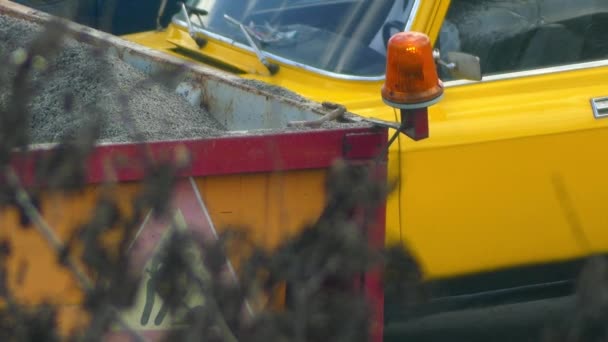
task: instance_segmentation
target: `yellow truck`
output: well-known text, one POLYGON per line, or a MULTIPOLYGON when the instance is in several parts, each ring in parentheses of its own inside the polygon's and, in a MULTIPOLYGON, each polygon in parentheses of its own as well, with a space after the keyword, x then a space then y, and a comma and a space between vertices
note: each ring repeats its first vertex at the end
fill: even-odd
POLYGON ((428 109, 430 137, 417 141, 400 136, 389 152, 389 178, 398 180, 400 185, 387 204, 387 243, 401 242, 415 252, 438 303, 454 302, 465 306, 483 299, 501 301, 567 294, 585 256, 604 252, 608 249, 607 216, 602 200, 608 195, 608 183, 602 175, 608 166, 608 155, 601 150, 608 142, 608 91, 605 80, 608 75, 608 3, 589 0, 500 1, 446 0, 285 0, 243 1, 189 0, 183 3, 168 27, 161 30, 127 35, 126 40, 247 79, 254 79, 289 89, 313 100, 338 102, 353 112, 366 117, 399 122, 398 112, 383 102, 380 93, 385 80, 387 45, 391 36, 400 31, 415 31, 427 34, 437 52, 437 71, 443 81, 443 98, 428 109), (448 59, 455 53, 466 53, 479 57, 482 77, 477 80, 458 79, 458 64, 448 59))

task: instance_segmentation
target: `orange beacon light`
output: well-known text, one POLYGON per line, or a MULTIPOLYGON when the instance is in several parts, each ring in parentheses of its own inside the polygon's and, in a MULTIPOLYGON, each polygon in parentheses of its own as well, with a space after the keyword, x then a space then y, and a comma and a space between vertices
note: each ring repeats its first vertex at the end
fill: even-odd
POLYGON ((391 37, 388 43, 386 73, 385 82, 381 91, 384 102, 391 107, 401 109, 401 131, 414 140, 421 140, 429 136, 427 107, 439 101, 443 94, 443 85, 438 76, 432 48, 429 37, 422 33, 414 32, 400 32, 391 37))

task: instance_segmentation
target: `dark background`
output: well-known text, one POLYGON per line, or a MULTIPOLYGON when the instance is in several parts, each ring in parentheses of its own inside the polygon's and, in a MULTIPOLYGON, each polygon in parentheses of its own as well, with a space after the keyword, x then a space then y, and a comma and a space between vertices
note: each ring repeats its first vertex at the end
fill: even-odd
MULTIPOLYGON (((58 16, 68 18, 85 25, 118 35, 151 30, 156 29, 156 17, 162 0, 12 0, 18 3, 58 16)), ((176 13, 179 9, 177 0, 168 0, 164 15, 161 19, 163 27, 168 24, 172 15, 176 13)))

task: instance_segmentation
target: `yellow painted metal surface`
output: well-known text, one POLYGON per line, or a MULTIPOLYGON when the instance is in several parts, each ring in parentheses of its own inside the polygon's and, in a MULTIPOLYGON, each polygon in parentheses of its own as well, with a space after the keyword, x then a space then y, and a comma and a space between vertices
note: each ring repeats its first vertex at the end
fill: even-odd
POLYGON ((401 210, 405 219, 401 232, 425 262, 429 276, 445 276, 528 263, 557 261, 608 249, 608 236, 605 232, 605 212, 599 208, 608 191, 608 185, 595 171, 608 168, 608 157, 597 148, 608 144, 608 122, 594 119, 589 102, 589 98, 607 95, 601 81, 608 76, 608 68, 589 69, 452 87, 447 89, 444 100, 431 110, 431 124, 432 138, 418 144, 402 140, 404 170, 403 199, 401 210))
MULTIPOLYGON (((202 199, 202 206, 206 207, 214 228, 219 232, 229 227, 241 228, 250 232, 254 241, 269 248, 275 246, 283 239, 295 233, 307 223, 312 222, 318 217, 324 204, 325 196, 324 189, 325 169, 274 173, 245 174, 196 178, 192 180, 202 199)), ((13 247, 8 261, 9 285, 18 300, 31 304, 45 302, 60 304, 59 323, 64 333, 71 329, 86 322, 86 316, 77 308, 82 299, 82 292, 70 273, 60 266, 56 254, 33 226, 21 227, 19 213, 15 209, 0 210, 1 240, 10 242, 13 247)), ((65 242, 85 222, 102 191, 100 186, 89 186, 82 193, 71 196, 45 195, 41 196, 41 211, 44 218, 65 242)), ((130 216, 130 206, 138 191, 138 183, 121 183, 109 192, 117 199, 122 212, 130 216)), ((147 331, 161 329, 153 324, 142 325, 139 319, 143 310, 143 304, 138 301, 140 305, 125 313, 125 317, 135 329, 147 331)), ((172 210, 176 215, 187 216, 185 209, 176 204, 172 210)), ((135 240, 150 228, 145 220, 135 240)), ((164 231, 171 229, 168 225, 160 227, 164 231)))
MULTIPOLYGON (((608 232, 605 228, 606 219, 602 204, 608 191, 608 183, 601 173, 608 167, 608 155, 600 149, 608 144, 608 120, 594 120, 589 102, 592 97, 608 96, 605 84, 608 74, 608 67, 590 67, 575 71, 562 71, 533 76, 520 76, 510 79, 447 86, 443 100, 430 108, 430 138, 416 143, 402 136, 389 153, 389 177, 401 180, 399 189, 389 199, 387 206, 387 243, 404 242, 418 255, 429 278, 438 278, 530 263, 558 261, 608 249, 608 232)), ((268 76, 253 71, 257 61, 251 53, 211 40, 203 53, 219 58, 229 58, 246 72, 242 77, 253 78, 288 88, 314 100, 340 102, 356 114, 388 120, 398 120, 395 111, 383 104, 379 95, 382 82, 337 80, 283 64, 278 75, 268 76)), ((411 28, 436 38, 450 2, 446 0, 422 1, 411 28)), ((126 38, 160 50, 165 49, 167 39, 142 39, 135 35, 126 38)), ((168 30, 173 43, 186 45, 189 38, 183 29, 173 27, 168 30)))
POLYGON ((323 183, 325 175, 325 170, 312 170, 308 171, 293 171, 289 173, 239 175, 220 176, 196 179, 197 184, 205 200, 213 221, 219 232, 230 226, 242 227, 247 230, 253 240, 263 246, 274 247, 285 238, 294 234, 306 224, 314 221, 320 213, 324 205, 324 190, 323 183))
MULTIPOLYGON (((82 298, 82 291, 70 272, 59 265, 58 257, 43 237, 32 225, 26 226, 21 225, 18 211, 10 208, 3 208, 0 212, 0 238, 11 245, 11 253, 7 260, 8 284, 15 299, 22 303, 31 304, 46 302, 61 304, 59 308, 59 319, 62 330, 66 332, 75 327, 86 322, 86 315, 78 308, 82 298)), ((80 193, 69 196, 42 194, 40 198, 40 209, 44 219, 63 241, 68 241, 81 225, 87 222, 87 218, 91 217, 91 211, 101 193, 101 187, 88 187, 80 193)), ((137 186, 133 184, 122 184, 114 192, 117 202, 125 214, 129 216, 129 204, 137 191, 137 186)), ((79 252, 83 249, 77 247, 75 251, 79 252)))
POLYGON ((193 61, 194 60, 172 50, 178 45, 192 51, 198 51, 200 58, 211 58, 215 60, 224 60, 246 72, 241 77, 260 80, 293 90, 306 97, 316 101, 324 101, 330 99, 335 102, 348 103, 353 108, 370 108, 370 106, 382 106, 381 100, 379 103, 379 93, 382 81, 353 82, 349 80, 342 80, 309 72, 300 68, 274 61, 280 65, 280 72, 270 77, 265 70, 259 70, 263 67, 252 52, 242 50, 226 43, 210 39, 204 48, 204 55, 201 54, 196 44, 184 29, 171 24, 167 30, 162 32, 147 32, 124 36, 122 38, 193 61), (168 46, 167 42, 174 42, 168 46), (328 94, 328 89, 332 90, 328 94))
POLYGON ((430 37, 432 41, 435 41, 439 32, 445 15, 449 6, 450 0, 439 0, 429 1, 421 0, 420 5, 412 24, 411 30, 425 33, 430 37))

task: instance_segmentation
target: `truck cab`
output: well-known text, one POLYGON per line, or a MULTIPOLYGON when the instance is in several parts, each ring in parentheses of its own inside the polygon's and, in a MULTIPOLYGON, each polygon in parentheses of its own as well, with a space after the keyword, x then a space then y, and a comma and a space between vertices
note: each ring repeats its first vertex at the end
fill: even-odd
MULTIPOLYGON (((569 291, 583 261, 588 255, 605 253, 608 248, 608 213, 603 204, 608 197, 608 154, 601 150, 608 142, 608 2, 593 0, 324 0, 282 0, 244 1, 188 0, 165 29, 123 36, 128 40, 246 78, 281 86, 313 100, 337 102, 358 115, 390 121, 399 121, 397 111, 383 103, 380 92, 385 79, 386 48, 389 38, 398 31, 418 31, 427 35, 441 55, 460 51, 479 57, 483 79, 475 81, 454 78, 442 64, 437 66, 445 90, 442 100, 429 108, 430 137, 416 142, 401 135, 389 152, 389 176, 399 182, 387 205, 387 244, 405 244, 418 260, 436 303, 461 303, 463 297, 479 299, 489 298, 507 301, 559 295, 569 291)), ((399 300, 386 300, 389 306, 399 300)))

